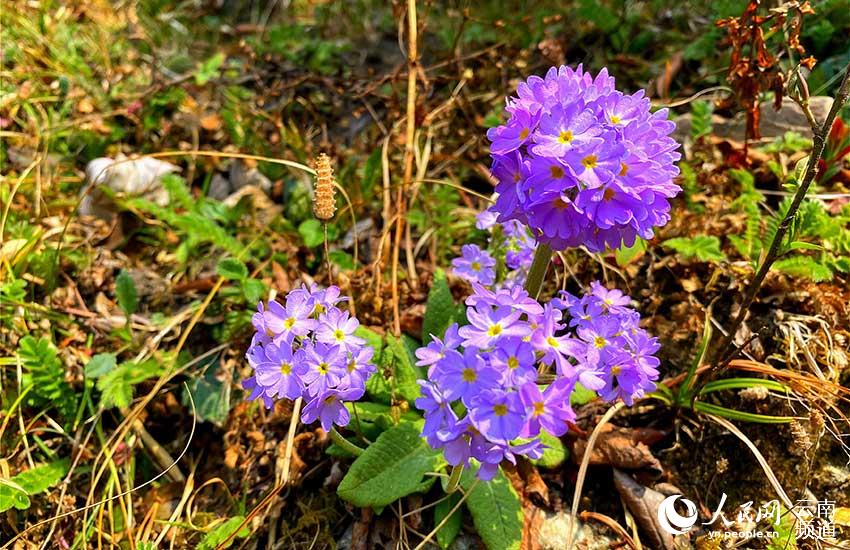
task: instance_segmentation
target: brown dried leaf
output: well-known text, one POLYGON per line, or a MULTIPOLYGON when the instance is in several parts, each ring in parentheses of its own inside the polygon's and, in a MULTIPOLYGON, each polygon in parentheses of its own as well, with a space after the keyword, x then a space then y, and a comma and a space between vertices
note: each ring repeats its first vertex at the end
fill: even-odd
POLYGON ((652 548, 662 548, 666 550, 672 550, 674 546, 674 539, 672 535, 660 527, 657 517, 657 511, 666 497, 662 494, 637 483, 630 476, 615 468, 614 473, 614 480, 615 486, 625 504, 635 519, 638 526, 647 538, 652 548))
MULTIPOLYGON (((616 468, 632 470, 639 470, 644 469, 652 471, 656 475, 660 475, 663 471, 661 464, 652 454, 646 443, 660 436, 660 432, 653 430, 643 430, 639 431, 610 425, 606 425, 602 429, 591 455, 590 460, 590 465, 610 465, 616 468)), ((576 463, 581 463, 587 448, 587 440, 581 439, 575 442, 573 456, 576 463)))

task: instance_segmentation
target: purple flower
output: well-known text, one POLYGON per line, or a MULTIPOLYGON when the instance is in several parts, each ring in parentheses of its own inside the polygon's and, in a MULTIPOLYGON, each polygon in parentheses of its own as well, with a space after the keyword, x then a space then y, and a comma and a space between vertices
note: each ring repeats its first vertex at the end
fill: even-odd
POLYGON ((458 325, 455 323, 447 328, 444 338, 442 340, 434 335, 430 335, 431 341, 427 346, 418 348, 415 352, 416 357, 420 360, 416 361, 416 366, 431 366, 441 359, 445 357, 447 351, 456 349, 462 343, 462 339, 458 334, 458 325))
POLYGON ((301 351, 293 352, 291 346, 285 346, 279 347, 271 343, 257 350, 248 358, 255 370, 256 383, 265 389, 268 396, 272 397, 276 396, 293 400, 301 396, 304 386, 301 377, 307 372, 307 367, 304 362, 301 351))
POLYGON ((493 269, 496 263, 495 259, 476 245, 472 244, 462 246, 462 256, 454 259, 452 263, 454 274, 471 282, 476 282, 487 285, 492 284, 495 280, 495 270, 493 269))
POLYGON ((500 307, 496 309, 481 306, 467 310, 467 315, 471 324, 460 328, 459 335, 464 338, 463 346, 472 346, 484 349, 489 347, 498 340, 509 337, 524 337, 530 332, 526 323, 519 321, 522 313, 507 306, 500 307))
POLYGON ((289 300, 286 308, 276 301, 270 301, 264 315, 266 327, 276 334, 275 340, 297 336, 305 336, 316 327, 317 321, 309 317, 312 313, 312 305, 306 302, 293 301, 289 300))
POLYGON ((271 396, 267 395, 263 387, 259 386, 256 380, 256 377, 252 376, 242 381, 242 387, 247 391, 251 391, 247 399, 252 401, 261 398, 266 408, 269 409, 273 408, 274 401, 271 396))
POLYGON ((359 321, 356 318, 350 317, 348 312, 344 312, 334 307, 321 314, 320 313, 318 325, 315 332, 317 341, 331 345, 335 345, 339 346, 345 350, 353 350, 363 345, 366 341, 359 337, 352 335, 359 325, 359 321))
POLYGON ((301 419, 306 425, 319 419, 322 427, 326 431, 330 431, 334 424, 341 426, 346 426, 350 420, 350 415, 345 405, 344 401, 355 401, 361 398, 363 394, 363 388, 351 388, 347 389, 326 389, 305 405, 301 419))
POLYGON ((507 385, 517 387, 536 380, 537 376, 537 371, 535 367, 536 361, 534 349, 530 344, 519 338, 509 338, 500 343, 490 356, 491 364, 503 373, 507 385))
POLYGON ((473 283, 473 294, 468 297, 465 302, 467 306, 477 307, 482 305, 487 306, 499 307, 506 306, 526 314, 534 316, 541 314, 544 308, 521 287, 513 287, 509 289, 500 289, 496 291, 491 291, 480 285, 473 283))
POLYGON ((520 435, 525 438, 538 436, 541 428, 557 438, 567 432, 569 422, 575 421, 575 415, 570 405, 570 394, 575 386, 570 380, 562 378, 551 384, 542 393, 536 383, 525 384, 520 390, 520 396, 525 407, 529 412, 528 422, 520 435))
POLYGON ((350 387, 365 387, 365 382, 376 370, 375 365, 371 363, 374 353, 373 348, 366 346, 355 349, 353 352, 348 352, 347 357, 346 369, 347 373, 339 385, 350 387))
POLYGON ((318 343, 304 347, 304 361, 308 369, 301 378, 307 387, 307 391, 310 396, 317 396, 325 391, 338 385, 342 379, 347 373, 345 352, 338 346, 334 346, 318 342, 318 343))
POLYGON ((470 420, 479 432, 489 440, 506 443, 511 440, 517 438, 522 430, 525 420, 524 408, 518 394, 514 392, 507 392, 499 390, 484 390, 475 398, 469 410, 470 420))
POLYGON ((493 209, 499 213, 499 221, 519 220, 528 224, 537 239, 558 249, 585 246, 593 252, 634 243, 636 237, 652 238, 654 228, 669 221, 669 200, 681 190, 673 181, 679 172, 675 164, 679 160, 678 145, 669 135, 675 128, 664 109, 651 114, 649 101, 642 92, 627 96, 615 89, 615 81, 603 68, 595 78, 579 66, 576 70, 564 66, 550 69, 543 79, 534 75, 517 87, 517 97, 509 99, 505 111, 509 118, 504 125, 490 129, 487 134, 491 142, 492 172, 499 183, 496 187, 497 198, 493 209))
POLYGON ((457 422, 457 418, 450 406, 451 402, 443 396, 439 389, 434 383, 420 379, 419 383, 422 390, 422 396, 415 400, 416 407, 425 412, 425 422, 422 433, 427 438, 435 437, 438 432, 446 429, 450 430, 454 428, 457 422))
POLYGON ((498 387, 500 375, 498 371, 488 365, 485 359, 472 348, 467 348, 463 354, 456 351, 447 352, 446 357, 437 362, 434 367, 432 378, 442 390, 444 395, 451 400, 460 399, 466 403, 473 396, 485 389, 498 387))

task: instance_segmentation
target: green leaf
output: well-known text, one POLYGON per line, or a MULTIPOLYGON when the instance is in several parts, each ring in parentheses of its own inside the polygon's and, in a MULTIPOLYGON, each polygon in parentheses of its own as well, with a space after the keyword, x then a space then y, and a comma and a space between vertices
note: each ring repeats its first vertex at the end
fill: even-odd
MULTIPOLYGON (((459 533, 462 526, 462 509, 459 509, 451 515, 443 526, 436 532, 436 539, 441 548, 446 549, 453 543, 459 533)), ((435 528, 447 517, 457 504, 461 497, 459 493, 455 492, 437 504, 434 509, 434 522, 435 528)))
POLYGON ((197 85, 202 86, 219 75, 220 69, 225 59, 224 53, 220 52, 201 63, 195 73, 195 81, 197 85))
POLYGON ((311 248, 317 247, 323 244, 324 240, 324 232, 322 224, 318 220, 311 218, 301 223, 298 227, 298 231, 302 238, 306 247, 311 248))
POLYGON ((807 278, 815 282, 830 281, 833 277, 832 270, 827 266, 822 264, 808 256, 798 255, 794 255, 775 262, 772 267, 778 271, 797 277, 807 278))
POLYGON ((570 404, 574 407, 583 405, 598 397, 595 391, 588 389, 579 383, 576 384, 570 396, 570 404))
POLYGON ((630 247, 622 246, 615 251, 615 259, 619 267, 623 267, 642 257, 647 249, 646 241, 640 238, 636 238, 635 243, 630 247))
POLYGON ((421 395, 421 389, 417 381, 424 378, 422 370, 416 366, 414 359, 406 346, 392 335, 386 335, 387 351, 381 356, 391 369, 393 378, 391 385, 396 393, 411 403, 421 395))
POLYGON ((28 335, 19 341, 18 355, 25 373, 24 386, 33 386, 32 394, 38 399, 45 403, 55 406, 64 416, 69 417, 73 415, 76 409, 76 393, 65 380, 65 368, 58 356, 58 351, 50 340, 42 337, 36 339, 28 335))
MULTIPOLYGON (((239 527, 245 518, 242 516, 234 516, 225 521, 206 534, 197 547, 197 550, 213 550, 219 547, 222 542, 233 534, 239 527)), ((250 532, 247 526, 236 535, 242 539, 247 536, 250 532)), ((223 548, 231 546, 229 544, 223 548)))
POLYGON ((441 455, 430 447, 420 435, 422 422, 400 424, 382 433, 352 464, 337 490, 339 496, 357 506, 382 507, 420 489, 425 473, 436 470, 442 463, 441 455))
POLYGON ((692 117, 691 132, 691 136, 694 141, 711 133, 713 127, 712 123, 713 105, 710 101, 696 100, 691 103, 691 113, 692 117))
POLYGON ((138 303, 138 298, 137 293, 133 279, 126 271, 122 270, 116 279, 115 283, 116 287, 116 296, 120 307, 125 314, 128 317, 137 311, 138 303))
POLYGON ((676 238, 667 240, 662 243, 665 247, 671 248, 686 258, 696 258, 701 261, 721 261, 727 259, 720 249, 720 241, 716 236, 698 235, 691 238, 676 238))
POLYGON ((4 512, 14 507, 19 510, 25 510, 29 508, 32 503, 26 493, 8 480, 0 478, 0 513, 4 512))
POLYGON ((380 148, 373 151, 367 159, 363 172, 363 178, 361 181, 361 192, 367 196, 377 182, 381 174, 381 166, 382 162, 381 157, 382 152, 380 148))
POLYGON ((765 415, 732 409, 701 401, 695 401, 693 404, 693 410, 704 413, 711 414, 732 420, 766 424, 779 424, 792 422, 796 418, 781 416, 765 415))
POLYGON ((241 286, 244 297, 249 304, 254 304, 260 301, 267 291, 266 285, 263 281, 256 279, 246 279, 242 281, 241 286))
MULTIPOLYGON (((521 544, 523 523, 523 515, 520 501, 512 486, 500 469, 496 476, 488 482, 479 481, 467 498, 466 505, 472 515, 474 524, 479 535, 489 550, 512 550, 519 549, 521 544)), ((463 473, 461 484, 465 490, 469 491, 475 480, 475 472, 468 470, 463 473)))
POLYGON ((223 258, 218 264, 216 268, 217 274, 226 279, 240 281, 248 278, 248 270, 245 264, 239 260, 234 258, 223 258))
MULTIPOLYGON (((216 375, 216 368, 209 367, 203 377, 197 376, 188 384, 188 389, 195 404, 197 416, 200 421, 209 421, 218 426, 222 426, 226 420, 230 411, 231 385, 220 380, 216 375)), ((190 402, 187 395, 185 395, 186 389, 184 389, 183 403, 188 406, 190 402)))
POLYGON ((85 377, 91 379, 100 377, 106 374, 116 367, 116 354, 112 353, 102 353, 94 356, 89 360, 85 367, 84 372, 85 377))
POLYGON ((23 510, 28 509, 31 503, 28 495, 33 495, 43 492, 60 481, 67 474, 69 463, 68 459, 63 459, 48 464, 37 466, 21 473, 9 479, 0 479, 0 513, 13 508, 23 510))
POLYGON ((125 407, 129 405, 133 394, 133 386, 143 381, 161 374, 162 369, 158 363, 153 360, 148 360, 141 363, 129 362, 123 363, 98 379, 96 386, 101 393, 101 404, 104 408, 117 407, 125 407))
POLYGON ((563 444, 561 440, 545 431, 540 431, 540 441, 546 445, 542 458, 536 460, 532 460, 533 463, 541 467, 548 468, 555 468, 561 465, 565 461, 568 456, 568 451, 563 444))
POLYGON ((62 459, 54 462, 38 466, 23 472, 10 479, 15 483, 29 495, 33 495, 43 492, 60 481, 66 475, 69 465, 69 459, 62 459))
POLYGON ((431 335, 442 338, 446 330, 452 323, 457 309, 444 271, 439 269, 435 271, 433 283, 428 295, 425 315, 423 320, 422 337, 422 342, 430 342, 431 335))

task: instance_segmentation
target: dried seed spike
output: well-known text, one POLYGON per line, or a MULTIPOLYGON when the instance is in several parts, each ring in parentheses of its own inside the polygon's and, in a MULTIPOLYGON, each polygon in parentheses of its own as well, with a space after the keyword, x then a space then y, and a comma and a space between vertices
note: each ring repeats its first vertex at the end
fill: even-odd
POLYGON ((333 218, 335 211, 335 184, 333 170, 330 159, 326 154, 322 153, 315 158, 316 179, 314 191, 314 198, 313 211, 316 218, 323 221, 327 221, 333 218))

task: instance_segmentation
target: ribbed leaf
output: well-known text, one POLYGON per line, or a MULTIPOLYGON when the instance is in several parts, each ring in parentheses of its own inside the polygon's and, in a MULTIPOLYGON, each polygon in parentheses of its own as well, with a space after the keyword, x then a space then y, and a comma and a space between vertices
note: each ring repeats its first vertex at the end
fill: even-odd
MULTIPOLYGON (((496 476, 489 482, 478 482, 467 499, 466 505, 472 515, 474 524, 478 533, 489 550, 512 550, 519 549, 522 541, 523 515, 520 501, 512 486, 500 470, 496 476)), ((473 471, 466 470, 462 476, 461 483, 464 489, 468 491, 474 482, 475 476, 473 471)))
POLYGON ((404 496, 421 489, 425 473, 436 470, 442 462, 440 454, 429 446, 420 436, 422 422, 411 423, 405 422, 382 433, 354 462, 338 487, 338 493, 340 497, 358 506, 383 507, 404 496))
POLYGON ((447 328, 454 320, 457 309, 444 272, 438 269, 434 274, 434 280, 428 295, 426 310, 423 321, 422 336, 423 343, 427 344, 430 340, 432 335, 442 338, 447 328))
MULTIPOLYGON (((447 519, 445 524, 436 532, 436 539, 441 548, 446 549, 452 544, 460 531, 462 524, 462 509, 458 509, 447 519)), ((455 507, 460 499, 460 494, 456 492, 440 502, 435 506, 434 513, 434 523, 435 527, 441 523, 455 507)))

